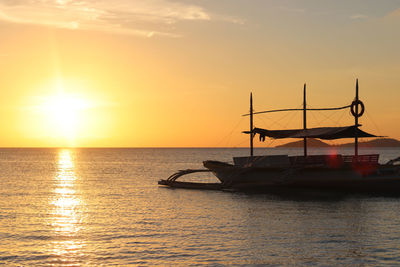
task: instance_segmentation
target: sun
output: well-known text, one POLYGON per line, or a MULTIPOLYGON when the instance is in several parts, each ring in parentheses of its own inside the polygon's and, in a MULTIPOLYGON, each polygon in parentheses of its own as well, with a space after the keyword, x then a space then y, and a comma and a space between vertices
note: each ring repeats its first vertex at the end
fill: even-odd
POLYGON ((43 97, 43 101, 41 105, 41 108, 45 113, 47 128, 57 137, 66 139, 68 141, 72 141, 76 138, 79 133, 79 131, 85 122, 85 111, 89 108, 90 104, 87 100, 78 96, 65 93, 61 92, 54 95, 43 97))
POLYGON ((94 86, 88 82, 71 79, 59 79, 38 85, 33 91, 37 94, 27 96, 21 104, 20 113, 21 118, 20 131, 28 139, 40 146, 61 147, 72 147, 92 145, 95 141, 107 138, 110 133, 111 126, 113 122, 110 113, 111 102, 97 91, 99 90, 93 90, 94 86))

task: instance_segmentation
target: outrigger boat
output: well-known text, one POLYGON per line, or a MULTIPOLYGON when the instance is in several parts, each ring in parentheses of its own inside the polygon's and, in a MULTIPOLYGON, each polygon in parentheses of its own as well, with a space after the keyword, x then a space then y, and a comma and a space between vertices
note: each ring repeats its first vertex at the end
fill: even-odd
POLYGON ((250 116, 250 130, 243 132, 250 135, 250 157, 233 157, 234 164, 209 160, 202 162, 206 169, 196 170, 182 170, 172 175, 167 180, 160 180, 158 184, 174 187, 210 189, 253 189, 300 188, 338 190, 364 191, 373 192, 387 191, 400 193, 400 165, 396 165, 400 161, 400 157, 383 164, 378 163, 379 154, 359 155, 358 144, 358 139, 368 137, 379 137, 359 129, 359 119, 365 111, 365 106, 359 98, 358 78, 356 84, 356 93, 354 101, 349 105, 333 108, 307 108, 306 101, 306 85, 304 85, 304 100, 302 109, 290 109, 270 110, 258 112, 253 112, 253 104, 252 93, 250 97, 250 113, 243 116, 250 116), (274 139, 291 138, 298 138, 303 139, 304 155, 300 156, 276 155, 268 156, 254 156, 253 150, 253 139, 258 134, 262 142, 267 136, 274 139), (303 129, 271 130, 253 127, 253 116, 257 114, 289 111, 303 111, 303 129), (339 110, 349 108, 355 120, 354 125, 342 127, 329 127, 307 128, 307 111, 339 110), (345 138, 354 138, 354 155, 343 155, 339 154, 329 155, 308 155, 307 142, 308 138, 331 140, 345 138), (198 172, 212 172, 222 183, 196 183, 175 181, 181 176, 198 172))

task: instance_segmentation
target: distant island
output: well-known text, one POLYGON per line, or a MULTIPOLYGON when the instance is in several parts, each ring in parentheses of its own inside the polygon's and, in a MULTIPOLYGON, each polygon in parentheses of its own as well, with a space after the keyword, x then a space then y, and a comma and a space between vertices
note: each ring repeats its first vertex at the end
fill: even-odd
MULTIPOLYGON (((400 141, 395 139, 389 138, 380 138, 372 140, 363 142, 359 142, 359 147, 369 148, 378 147, 400 147, 400 141)), ((318 148, 337 147, 354 147, 354 142, 337 145, 331 145, 324 142, 318 139, 308 138, 307 141, 307 146, 310 147, 318 148)), ((289 143, 281 145, 276 146, 274 147, 281 148, 292 148, 303 147, 303 140, 298 141, 290 142, 289 143)))

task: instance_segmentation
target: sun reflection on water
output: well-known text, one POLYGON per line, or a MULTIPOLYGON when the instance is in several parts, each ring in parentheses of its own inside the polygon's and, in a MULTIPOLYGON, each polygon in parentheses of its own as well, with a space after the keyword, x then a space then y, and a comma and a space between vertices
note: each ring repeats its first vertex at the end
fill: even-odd
POLYGON ((54 196, 50 203, 52 207, 52 220, 51 225, 56 237, 52 245, 53 254, 60 256, 66 256, 68 259, 77 254, 84 244, 76 238, 77 233, 81 230, 82 210, 83 203, 77 188, 77 183, 78 179, 75 173, 74 155, 74 151, 65 149, 59 151, 58 155, 57 172, 54 181, 55 183, 54 196))

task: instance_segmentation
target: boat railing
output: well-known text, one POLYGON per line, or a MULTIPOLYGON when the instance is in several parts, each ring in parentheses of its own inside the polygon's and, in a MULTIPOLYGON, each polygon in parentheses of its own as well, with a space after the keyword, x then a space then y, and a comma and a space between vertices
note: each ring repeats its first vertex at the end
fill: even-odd
POLYGON ((359 155, 357 156, 353 155, 349 155, 343 156, 343 162, 346 163, 353 163, 378 164, 379 156, 379 154, 370 154, 366 155, 359 155))
POLYGON ((288 155, 265 155, 267 156, 263 156, 241 157, 234 157, 233 159, 234 163, 236 166, 247 167, 288 167, 291 165, 289 159, 288 155))
POLYGON ((298 156, 293 156, 289 157, 292 166, 293 165, 320 165, 332 167, 338 167, 342 165, 343 165, 343 158, 341 154, 335 154, 331 155, 318 155, 298 156))
POLYGON ((379 154, 357 155, 359 156, 349 155, 334 154, 332 155, 318 155, 298 156, 293 156, 289 157, 291 165, 320 165, 332 167, 339 167, 345 164, 355 164, 353 163, 374 165, 378 164, 379 154))

